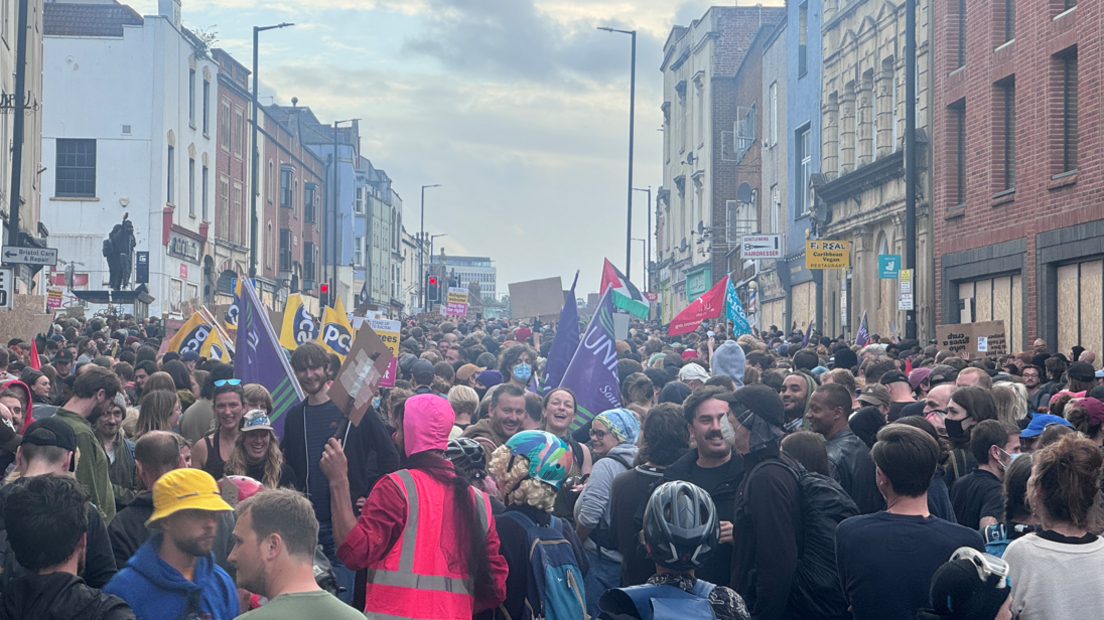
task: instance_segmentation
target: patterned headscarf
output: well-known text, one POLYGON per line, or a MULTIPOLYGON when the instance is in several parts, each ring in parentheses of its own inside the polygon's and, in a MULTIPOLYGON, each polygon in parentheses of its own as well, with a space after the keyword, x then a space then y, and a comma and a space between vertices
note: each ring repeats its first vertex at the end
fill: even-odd
POLYGON ((635 444, 640 433, 640 424, 635 414, 627 409, 618 408, 605 411, 595 417, 595 421, 602 422, 621 443, 635 444))

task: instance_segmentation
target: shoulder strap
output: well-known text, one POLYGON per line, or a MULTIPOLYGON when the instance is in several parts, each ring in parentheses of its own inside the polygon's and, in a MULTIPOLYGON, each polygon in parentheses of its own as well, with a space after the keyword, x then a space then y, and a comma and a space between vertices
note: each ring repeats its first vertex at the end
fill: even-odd
POLYGON ((536 523, 530 518, 522 512, 515 510, 507 510, 498 516, 498 518, 508 518, 513 520, 526 529, 536 526, 536 523))

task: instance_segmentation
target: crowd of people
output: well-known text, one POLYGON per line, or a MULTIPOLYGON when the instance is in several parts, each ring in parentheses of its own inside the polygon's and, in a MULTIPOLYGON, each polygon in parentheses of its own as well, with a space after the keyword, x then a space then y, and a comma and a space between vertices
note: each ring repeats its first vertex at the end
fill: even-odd
POLYGON ((305 617, 452 620, 628 618, 993 620, 1092 617, 1104 590, 1104 553, 1101 472, 1104 461, 1104 379, 1092 351, 1055 352, 1039 339, 1028 352, 977 360, 921 343, 872 337, 866 345, 771 328, 732 338, 723 324, 668 338, 657 323, 635 322, 616 348, 621 407, 583 412, 572 389, 541 384, 555 328, 500 320, 411 320, 402 328, 395 386, 381 389, 363 420, 354 425, 328 395, 341 361, 317 343, 303 343, 288 355, 305 399, 287 411, 276 411, 264 385, 242 383, 230 365, 188 351, 158 353, 166 335, 157 319, 59 317, 46 332, 0 346, 0 618, 267 620, 305 617))

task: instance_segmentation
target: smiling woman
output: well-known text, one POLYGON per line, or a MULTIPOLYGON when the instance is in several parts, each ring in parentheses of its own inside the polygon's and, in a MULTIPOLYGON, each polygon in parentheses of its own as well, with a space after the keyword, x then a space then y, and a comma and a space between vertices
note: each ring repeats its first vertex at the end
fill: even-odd
POLYGON ((268 416, 263 410, 251 410, 241 418, 241 431, 235 441, 233 451, 224 466, 225 475, 236 475, 247 476, 262 483, 267 488, 294 487, 294 472, 285 462, 268 416))

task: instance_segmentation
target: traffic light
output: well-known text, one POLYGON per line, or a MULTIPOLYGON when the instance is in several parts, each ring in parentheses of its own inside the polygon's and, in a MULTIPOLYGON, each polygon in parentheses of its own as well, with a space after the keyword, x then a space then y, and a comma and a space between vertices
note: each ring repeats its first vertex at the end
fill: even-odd
POLYGON ((320 307, 324 307, 329 305, 329 285, 325 283, 321 283, 319 287, 319 297, 320 307))
POLYGON ((427 295, 427 302, 439 302, 440 298, 440 290, 437 277, 433 276, 428 276, 427 295))

